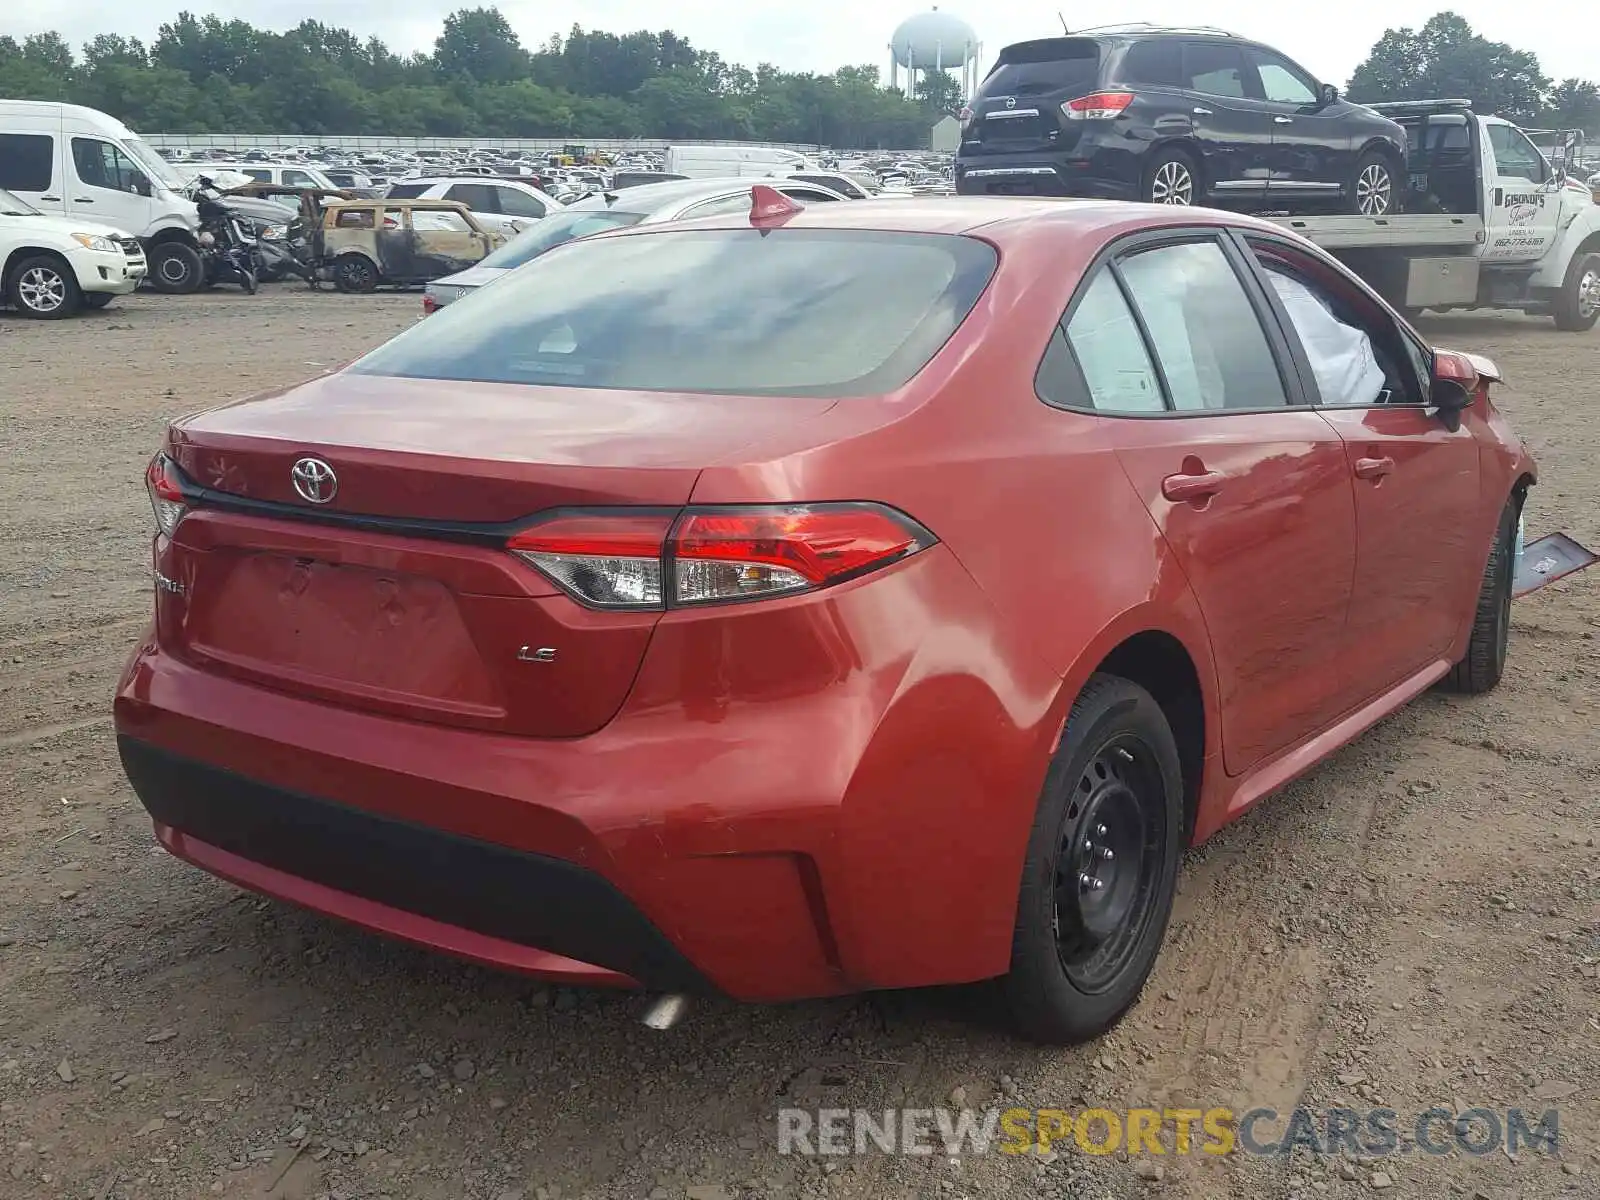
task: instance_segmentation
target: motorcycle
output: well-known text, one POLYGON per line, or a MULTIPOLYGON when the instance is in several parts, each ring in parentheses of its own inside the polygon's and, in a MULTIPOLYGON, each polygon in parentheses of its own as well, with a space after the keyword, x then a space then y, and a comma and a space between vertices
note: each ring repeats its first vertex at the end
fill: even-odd
POLYGON ((221 282, 236 282, 249 294, 256 294, 259 267, 255 239, 246 228, 240 216, 222 201, 221 194, 209 178, 201 176, 195 193, 200 229, 197 238, 201 255, 204 283, 209 286, 221 282))

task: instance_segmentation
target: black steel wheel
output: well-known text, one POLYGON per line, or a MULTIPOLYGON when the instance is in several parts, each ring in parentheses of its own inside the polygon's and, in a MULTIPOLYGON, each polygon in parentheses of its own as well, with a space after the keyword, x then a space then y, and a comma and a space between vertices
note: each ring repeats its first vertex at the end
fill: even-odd
POLYGON ((1040 799, 1023 869, 1010 972, 1001 983, 1012 1024, 1024 1036, 1050 1043, 1080 1042, 1099 1035, 1115 1023, 1137 999, 1152 968, 1169 919, 1185 827, 1182 771, 1173 735, 1161 708, 1143 688, 1115 676, 1095 675, 1075 702, 1040 799))
POLYGON ((1485 565, 1467 651, 1442 682, 1444 689, 1471 694, 1485 693, 1497 686, 1503 675, 1508 655, 1515 568, 1515 545, 1521 513, 1521 497, 1513 497, 1503 511, 1485 565))

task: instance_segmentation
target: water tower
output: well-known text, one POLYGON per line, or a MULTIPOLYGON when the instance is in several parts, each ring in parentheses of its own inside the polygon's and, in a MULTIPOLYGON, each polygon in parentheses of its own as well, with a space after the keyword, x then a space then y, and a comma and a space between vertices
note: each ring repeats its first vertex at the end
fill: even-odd
POLYGON ((896 27, 889 47, 891 51, 889 87, 899 87, 899 70, 906 71, 905 92, 913 95, 920 79, 934 71, 955 71, 959 73, 962 101, 969 99, 979 82, 979 62, 981 47, 973 27, 959 17, 936 8, 909 18, 896 27))

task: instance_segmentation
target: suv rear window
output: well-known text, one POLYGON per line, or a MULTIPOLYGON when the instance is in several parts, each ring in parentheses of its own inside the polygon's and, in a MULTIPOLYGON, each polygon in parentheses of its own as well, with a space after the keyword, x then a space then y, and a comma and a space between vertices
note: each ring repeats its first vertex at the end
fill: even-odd
POLYGON ((387 194, 387 198, 402 199, 411 199, 420 198, 431 185, 425 184, 412 184, 398 183, 391 186, 387 194))
POLYGON ((985 97, 1000 95, 1022 96, 1062 91, 1078 95, 1091 93, 1098 84, 1099 64, 1099 46, 1094 40, 1083 38, 1057 38, 1014 44, 1002 50, 1000 59, 982 84, 980 94, 985 97))
POLYGON ((903 385, 934 355, 966 317, 996 269, 996 252, 985 242, 959 236, 848 230, 717 229, 663 231, 569 243, 408 330, 349 368, 363 375, 673 392, 844 397, 882 393, 903 385))

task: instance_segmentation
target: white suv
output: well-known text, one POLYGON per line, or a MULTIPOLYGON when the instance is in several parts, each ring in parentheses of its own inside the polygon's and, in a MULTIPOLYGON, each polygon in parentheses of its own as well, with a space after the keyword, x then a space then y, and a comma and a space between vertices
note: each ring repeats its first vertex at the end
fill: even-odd
POLYGON ((492 232, 498 232, 509 240, 551 212, 562 211, 561 203, 529 183, 499 177, 465 176, 449 177, 409 178, 393 183, 388 192, 388 198, 409 199, 449 200, 465 204, 481 225, 492 232))
POLYGON ((146 275, 146 261, 140 241, 112 227, 71 218, 45 215, 12 194, 0 188, 0 283, 4 302, 16 307, 24 316, 39 319, 61 319, 87 307, 102 308, 115 296, 133 292, 146 275))

